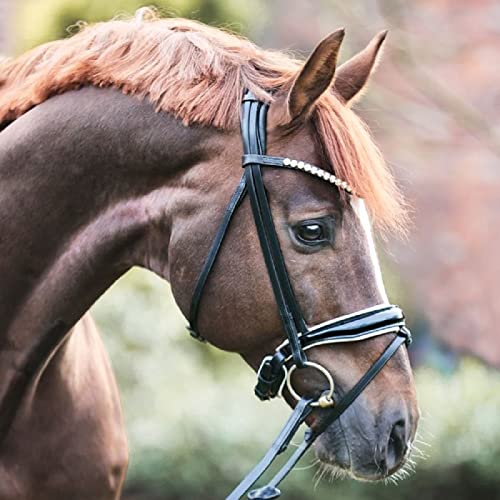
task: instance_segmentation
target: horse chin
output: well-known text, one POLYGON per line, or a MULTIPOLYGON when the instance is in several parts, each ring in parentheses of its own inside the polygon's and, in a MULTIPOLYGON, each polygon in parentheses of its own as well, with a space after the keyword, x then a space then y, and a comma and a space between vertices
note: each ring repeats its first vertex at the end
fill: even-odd
POLYGON ((321 478, 325 477, 331 480, 342 479, 351 479, 359 482, 376 483, 394 479, 396 481, 401 478, 399 472, 404 469, 404 464, 402 464, 392 471, 390 471, 386 474, 374 473, 358 470, 344 463, 337 463, 335 456, 327 456, 317 453, 317 457, 319 461, 318 477, 321 478))
POLYGON ((405 470, 405 465, 408 459, 409 453, 407 453, 404 459, 394 468, 383 472, 371 458, 367 456, 367 461, 351 459, 352 453, 342 431, 341 426, 335 423, 323 434, 318 438, 314 445, 315 453, 319 461, 319 477, 326 477, 332 479, 345 479, 347 478, 362 482, 376 482, 401 479, 405 474, 401 475, 400 472, 405 470))
POLYGON ((335 478, 341 478, 352 477, 350 453, 341 427, 336 421, 329 429, 318 438, 314 444, 314 448, 316 455, 320 462, 321 474, 326 474, 330 477, 335 478))

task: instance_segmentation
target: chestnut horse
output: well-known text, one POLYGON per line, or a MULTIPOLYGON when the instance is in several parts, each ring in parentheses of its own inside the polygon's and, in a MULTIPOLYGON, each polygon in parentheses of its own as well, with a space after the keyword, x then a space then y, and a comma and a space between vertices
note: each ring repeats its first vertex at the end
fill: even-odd
MULTIPOLYGON (((299 158, 322 167, 349 183, 357 195, 351 198, 331 185, 305 174, 269 168, 264 174, 276 230, 294 290, 309 325, 388 301, 374 247, 370 220, 384 230, 403 228, 405 220, 404 204, 394 180, 362 122, 351 109, 376 64, 386 33, 377 35, 364 50, 336 69, 343 29, 324 38, 305 63, 282 53, 263 50, 234 35, 187 20, 160 19, 142 14, 131 20, 118 20, 87 27, 69 39, 46 44, 0 66, 0 304, 0 499, 118 499, 127 467, 127 446, 117 388, 104 348, 87 310, 112 283, 133 266, 143 266, 170 281, 176 301, 187 316, 195 283, 232 192, 241 175, 240 101, 245 88, 270 105, 267 125, 269 154, 299 158)), ((282 342, 284 335, 248 201, 244 201, 232 222, 204 293, 198 324, 203 336, 217 347, 240 354, 253 369, 282 342)), ((414 383, 405 348, 401 348, 350 408, 321 435, 314 446, 321 461, 362 480, 387 478, 404 464, 416 432, 418 413, 414 383)), ((391 334, 351 344, 315 347, 309 357, 328 369, 335 381, 335 395, 345 394, 389 344, 391 334)), ((296 387, 304 394, 316 391, 319 381, 298 371, 296 387)), ((312 428, 315 424, 320 408, 307 419, 312 428)))

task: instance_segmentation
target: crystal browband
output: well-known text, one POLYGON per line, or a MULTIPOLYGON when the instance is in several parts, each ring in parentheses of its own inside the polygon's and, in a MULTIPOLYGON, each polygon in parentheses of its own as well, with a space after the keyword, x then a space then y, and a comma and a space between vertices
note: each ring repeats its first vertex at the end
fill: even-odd
POLYGON ((301 171, 315 176, 334 185, 350 194, 355 194, 353 189, 347 182, 340 179, 333 174, 321 168, 306 162, 289 158, 264 155, 250 154, 244 154, 242 164, 244 167, 250 164, 257 164, 278 167, 282 167, 301 171))

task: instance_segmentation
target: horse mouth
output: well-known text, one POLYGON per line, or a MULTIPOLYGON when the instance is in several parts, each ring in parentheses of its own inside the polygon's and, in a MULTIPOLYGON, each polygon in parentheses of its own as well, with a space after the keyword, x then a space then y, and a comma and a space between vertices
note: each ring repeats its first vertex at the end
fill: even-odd
POLYGON ((412 462, 410 458, 412 446, 410 442, 406 444, 404 450, 396 460, 390 460, 383 457, 378 446, 368 445, 365 441, 364 446, 359 444, 363 440, 345 431, 341 421, 336 421, 316 440, 314 447, 315 453, 320 465, 318 473, 319 478, 341 479, 348 478, 363 482, 383 482, 388 481, 395 482, 408 476, 412 468, 412 462))
POLYGON ((376 464, 361 469, 356 467, 352 464, 338 459, 337 455, 320 452, 316 449, 316 456, 319 460, 318 465, 318 470, 316 474, 319 480, 324 478, 332 480, 341 479, 351 479, 356 481, 374 483, 391 481, 396 482, 410 475, 407 467, 409 455, 399 464, 391 469, 383 470, 376 464))

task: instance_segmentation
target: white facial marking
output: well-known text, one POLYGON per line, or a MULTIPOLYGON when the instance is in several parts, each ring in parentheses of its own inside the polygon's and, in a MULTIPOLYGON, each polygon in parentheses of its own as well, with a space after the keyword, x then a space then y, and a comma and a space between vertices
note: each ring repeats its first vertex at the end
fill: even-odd
POLYGON ((383 303, 389 303, 383 280, 379 262, 374 242, 369 215, 365 205, 364 200, 356 197, 351 197, 351 205, 355 213, 358 217, 360 219, 361 225, 366 236, 369 253, 372 263, 376 285, 383 303))

